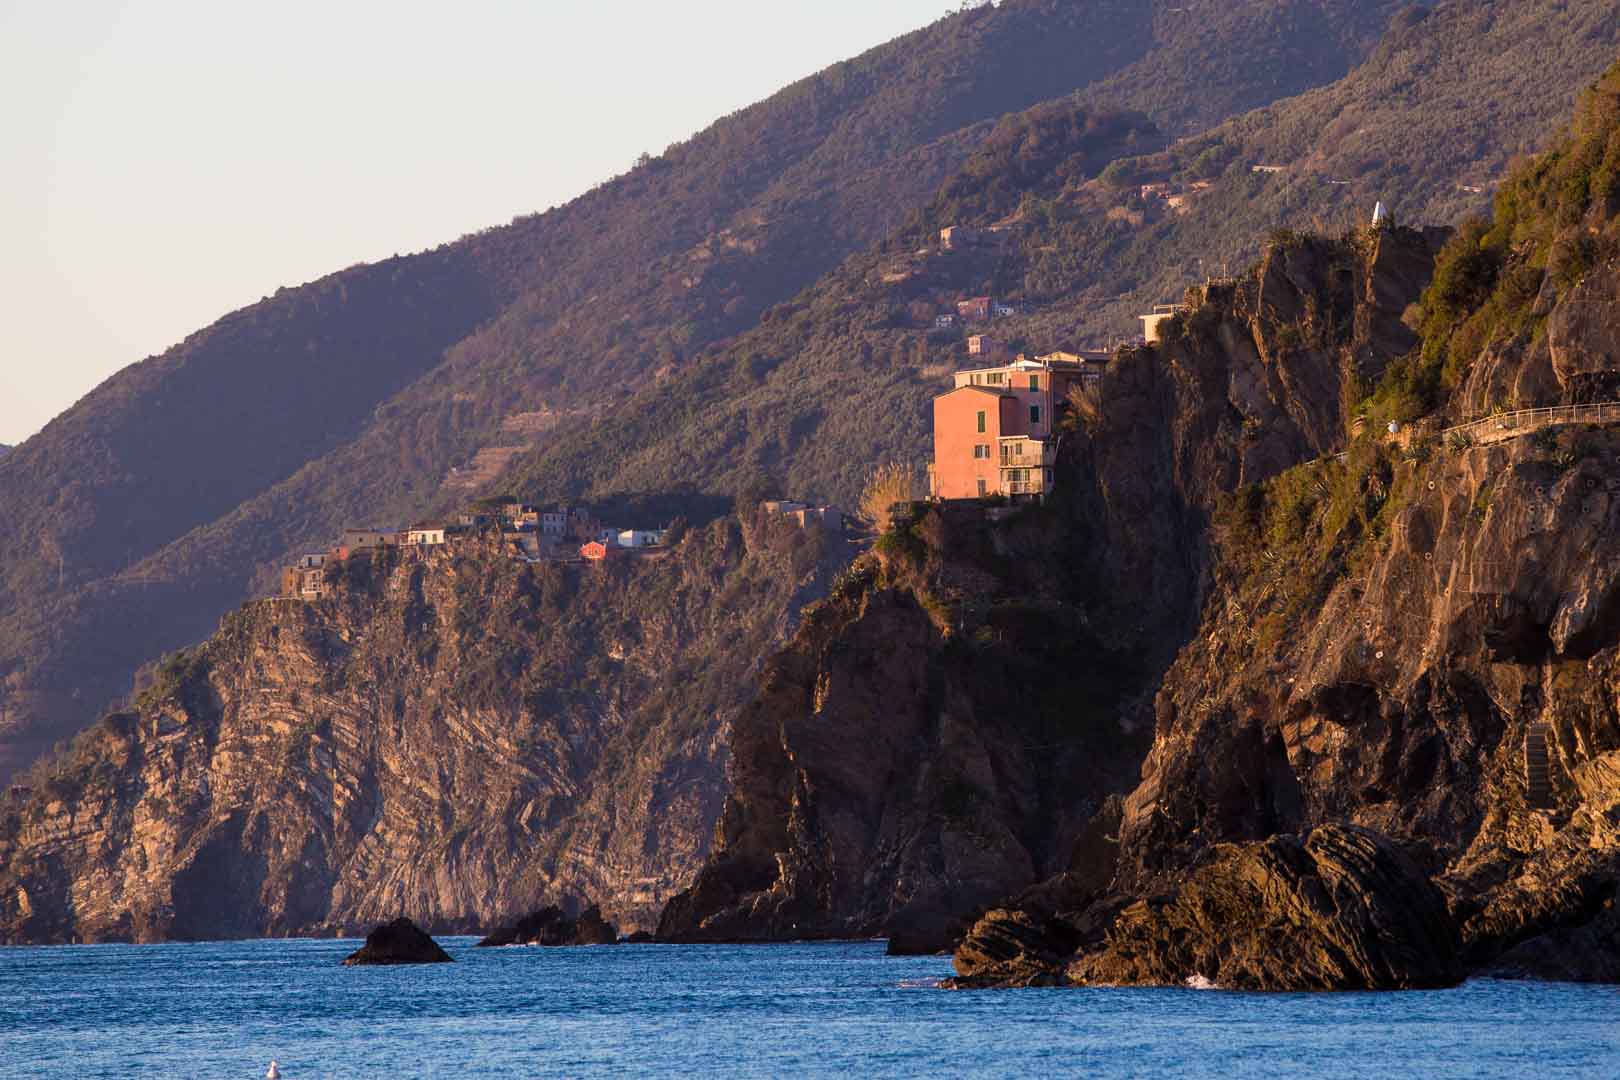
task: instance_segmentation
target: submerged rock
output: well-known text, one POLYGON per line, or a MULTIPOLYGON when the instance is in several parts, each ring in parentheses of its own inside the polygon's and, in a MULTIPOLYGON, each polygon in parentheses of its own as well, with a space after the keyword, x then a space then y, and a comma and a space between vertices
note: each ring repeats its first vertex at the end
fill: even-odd
POLYGON ((603 919, 597 906, 593 904, 576 918, 569 918, 558 906, 552 905, 533 912, 510 925, 497 929, 478 943, 480 947, 515 945, 567 946, 580 945, 616 944, 619 940, 617 928, 603 919))
POLYGON ((452 962, 452 958, 428 935, 407 918, 403 918, 378 926, 368 934, 364 945, 342 961, 345 966, 411 964, 452 962))
POLYGON ((1328 825, 1316 829, 1304 839, 1283 834, 1261 843, 1219 846, 1171 895, 1139 900, 1119 912, 1100 949, 1079 956, 1066 967, 1066 978, 1074 984, 1179 985, 1202 980, 1223 988, 1254 990, 1382 990, 1448 987, 1464 979, 1458 932, 1442 895, 1426 874, 1390 841, 1366 828, 1328 825))

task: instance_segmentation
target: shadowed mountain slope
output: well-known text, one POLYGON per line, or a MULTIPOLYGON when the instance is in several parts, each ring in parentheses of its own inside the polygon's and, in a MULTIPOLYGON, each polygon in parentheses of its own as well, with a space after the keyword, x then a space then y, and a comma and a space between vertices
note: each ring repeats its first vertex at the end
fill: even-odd
POLYGON ((1552 0, 1512 4, 1465 0, 1403 13, 1369 60, 1337 83, 1291 98, 1169 146, 1118 114, 1098 114, 1068 99, 1006 118, 908 225, 883 243, 854 256, 812 288, 767 313, 761 325, 713 350, 691 371, 625 402, 586 432, 544 447, 517 467, 521 484, 551 493, 600 498, 685 485, 694 491, 727 492, 762 476, 781 489, 850 501, 873 461, 920 461, 928 455, 929 401, 950 369, 970 363, 962 332, 935 334, 931 318, 964 297, 991 294, 1025 309, 988 330, 1011 348, 1035 351, 1109 343, 1138 330, 1134 316, 1165 299, 1179 299, 1187 285, 1250 261, 1274 231, 1362 223, 1381 198, 1408 224, 1449 224, 1487 204, 1495 180, 1520 148, 1541 144, 1562 122, 1577 91, 1620 53, 1620 1, 1575 6, 1552 0), (1000 253, 942 251, 938 230, 951 225, 987 226, 1012 224, 1016 240, 1000 253), (1179 209, 1146 202, 1139 192, 1144 183, 1167 183, 1187 200, 1179 209), (1539 59, 1555 52, 1565 61, 1551 66, 1539 59))
POLYGON ((1265 64, 1228 66, 1200 109, 1176 117, 1181 127, 1215 123, 1234 108, 1302 89, 1347 68, 1371 46, 1395 4, 1257 0, 1210 10, 1201 36, 1182 34, 1156 6, 1125 0, 1012 0, 959 13, 782 90, 569 204, 433 251, 356 269, 276 294, 109 380, 0 465, 0 695, 0 776, 93 716, 140 662, 199 636, 291 549, 323 541, 344 523, 399 520, 464 497, 492 481, 511 458, 613 410, 638 389, 680 374, 706 346, 736 332, 902 222, 966 159, 999 117, 1112 76, 1125 88, 1196 70, 1189 48, 1265 55, 1265 64))

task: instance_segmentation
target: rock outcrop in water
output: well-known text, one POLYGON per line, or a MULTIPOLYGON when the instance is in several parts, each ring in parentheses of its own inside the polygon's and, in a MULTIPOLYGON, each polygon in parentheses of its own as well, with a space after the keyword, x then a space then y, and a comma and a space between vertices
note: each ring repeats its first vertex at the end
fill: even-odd
POLYGON ((364 945, 344 959, 343 966, 394 965, 451 962, 452 958, 428 935, 407 918, 401 918, 379 926, 368 934, 364 945))
POLYGON ((1458 933, 1443 896, 1419 867, 1384 838, 1364 829, 1323 826, 1306 837, 1277 836, 1260 843, 1218 846, 1169 893, 1105 907, 1111 920, 1100 937, 1084 922, 1095 910, 1039 919, 1022 910, 998 910, 982 919, 956 954, 957 985, 1182 985, 1194 983, 1249 990, 1383 990, 1453 986, 1463 978, 1458 933))
POLYGON ((619 940, 617 928, 602 918, 599 907, 592 905, 573 918, 566 915, 559 906, 551 905, 531 913, 511 924, 500 927, 478 942, 479 947, 494 947, 514 945, 567 946, 616 944, 619 940))
MULTIPOLYGON (((1524 940, 1500 955, 1485 969, 1485 973, 1499 978, 1556 980, 1573 982, 1620 983, 1620 910, 1616 906, 1615 883, 1620 880, 1620 867, 1611 863, 1605 872, 1604 899, 1596 903, 1594 914, 1575 925, 1549 930, 1524 940)), ((1581 906, 1562 908, 1578 921, 1584 913, 1581 906)))
POLYGON ((278 598, 245 605, 202 647, 171 659, 128 711, 116 713, 0 800, 0 942, 201 939, 293 934, 326 935, 409 911, 430 928, 470 930, 559 898, 595 897, 619 924, 651 926, 664 898, 689 881, 706 851, 723 791, 723 730, 754 687, 752 665, 792 628, 799 607, 817 597, 843 561, 842 540, 764 516, 689 531, 665 556, 590 567, 521 563, 474 539, 437 552, 389 552, 341 564, 330 573, 333 596, 317 603, 278 598))

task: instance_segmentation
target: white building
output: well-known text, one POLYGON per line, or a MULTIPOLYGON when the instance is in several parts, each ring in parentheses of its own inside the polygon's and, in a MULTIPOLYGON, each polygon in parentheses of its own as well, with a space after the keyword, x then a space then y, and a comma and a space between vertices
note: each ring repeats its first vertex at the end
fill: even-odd
POLYGON ((414 528, 407 531, 405 537, 405 546, 421 547, 445 545, 446 540, 446 530, 444 526, 427 526, 414 528))
POLYGON ((1176 305, 1170 304, 1155 305, 1150 314, 1139 316, 1143 324, 1143 338, 1149 344, 1157 343, 1160 339, 1160 325, 1175 315, 1178 309, 1176 305))
POLYGON ((630 549, 660 546, 664 543, 667 537, 667 530, 630 530, 620 530, 616 535, 616 542, 619 547, 630 549))

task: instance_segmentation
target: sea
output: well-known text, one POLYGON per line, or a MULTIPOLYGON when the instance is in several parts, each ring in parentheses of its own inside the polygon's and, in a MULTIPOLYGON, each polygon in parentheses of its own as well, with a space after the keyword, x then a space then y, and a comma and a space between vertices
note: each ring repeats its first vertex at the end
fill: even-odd
POLYGON ((327 1077, 851 1076, 1246 1078, 1315 1077, 1620 1078, 1620 988, 1481 980, 1439 993, 1254 994, 1208 989, 1048 989, 960 992, 937 988, 950 971, 949 957, 890 958, 881 942, 729 946, 624 946, 476 949, 473 938, 444 938, 455 964, 344 969, 339 963, 360 941, 287 940, 133 946, 107 945, 0 949, 0 1076, 7 1078, 261 1078, 274 1059, 284 1080, 327 1077))

